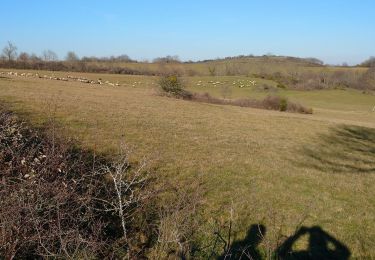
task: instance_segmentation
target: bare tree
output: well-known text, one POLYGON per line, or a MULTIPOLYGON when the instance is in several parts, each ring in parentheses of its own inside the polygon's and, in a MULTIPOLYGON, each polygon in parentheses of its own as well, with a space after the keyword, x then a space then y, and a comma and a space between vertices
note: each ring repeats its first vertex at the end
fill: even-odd
POLYGON ((34 53, 33 52, 30 56, 30 60, 34 62, 37 62, 42 60, 42 58, 38 56, 34 53))
POLYGON ((12 42, 8 41, 7 46, 6 45, 3 49, 3 54, 7 59, 9 62, 14 60, 16 58, 17 54, 17 48, 12 42))
POLYGON ((78 56, 75 52, 71 51, 69 51, 66 56, 65 60, 70 62, 74 62, 79 61, 79 57, 78 56))
POLYGON ((30 56, 29 54, 25 52, 21 52, 18 57, 18 60, 22 62, 26 62, 30 60, 30 56))
POLYGON ((46 61, 57 61, 58 59, 58 57, 56 53, 51 50, 44 50, 42 54, 43 60, 46 61))

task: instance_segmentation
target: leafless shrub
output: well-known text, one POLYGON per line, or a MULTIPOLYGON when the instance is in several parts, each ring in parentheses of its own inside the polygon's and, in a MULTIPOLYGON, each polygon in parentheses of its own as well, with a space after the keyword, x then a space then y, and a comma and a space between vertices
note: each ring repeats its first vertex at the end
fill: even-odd
POLYGON ((131 153, 131 149, 124 145, 121 145, 119 154, 112 164, 108 165, 104 165, 99 173, 107 177, 113 183, 116 200, 111 196, 107 200, 98 198, 98 200, 104 203, 106 212, 114 212, 119 217, 121 224, 123 238, 128 242, 128 220, 133 217, 134 210, 136 205, 149 197, 149 193, 143 191, 148 180, 147 169, 147 161, 144 160, 134 169, 129 162, 129 157, 131 153))

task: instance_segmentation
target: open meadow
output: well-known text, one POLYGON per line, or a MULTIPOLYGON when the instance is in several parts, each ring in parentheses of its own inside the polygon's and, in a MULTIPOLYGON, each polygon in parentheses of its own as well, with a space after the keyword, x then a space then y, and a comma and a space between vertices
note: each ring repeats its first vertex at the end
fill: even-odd
MULTIPOLYGON (((275 81, 254 76, 184 76, 183 80, 187 90, 199 93, 207 93, 220 98, 263 98, 271 94, 284 97, 313 109, 313 114, 301 114, 194 102, 158 95, 158 77, 84 73, 37 71, 41 75, 61 77, 72 76, 112 82, 118 86, 14 76, 5 74, 0 77, 0 101, 38 126, 54 117, 65 135, 78 139, 82 147, 109 156, 118 149, 119 142, 123 141, 135 148, 131 161, 139 161, 145 156, 152 159, 153 176, 161 184, 165 182, 190 184, 199 181, 203 198, 197 218, 201 223, 196 235, 202 247, 210 243, 216 225, 223 226, 231 219, 236 240, 243 240, 251 225, 261 223, 267 228, 264 245, 274 245, 280 237, 292 235, 298 225, 319 226, 349 248, 353 258, 375 258, 375 111, 375 95, 348 88, 317 90, 298 90, 278 87, 275 81)), ((19 75, 24 72, 36 73, 35 71, 18 71, 19 75)), ((306 246, 302 240, 298 247, 306 246)))

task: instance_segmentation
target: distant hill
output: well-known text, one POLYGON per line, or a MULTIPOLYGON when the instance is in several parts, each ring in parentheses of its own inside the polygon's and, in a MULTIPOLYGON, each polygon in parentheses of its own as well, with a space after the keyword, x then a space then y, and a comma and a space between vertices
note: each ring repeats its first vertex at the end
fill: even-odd
POLYGON ((266 55, 261 56, 245 55, 238 55, 240 56, 227 57, 223 58, 213 59, 199 61, 196 63, 205 63, 221 61, 235 61, 243 63, 249 62, 270 63, 268 62, 275 63, 284 63, 286 62, 291 63, 289 62, 295 63, 299 65, 306 66, 323 66, 324 62, 316 58, 303 58, 286 56, 266 55))

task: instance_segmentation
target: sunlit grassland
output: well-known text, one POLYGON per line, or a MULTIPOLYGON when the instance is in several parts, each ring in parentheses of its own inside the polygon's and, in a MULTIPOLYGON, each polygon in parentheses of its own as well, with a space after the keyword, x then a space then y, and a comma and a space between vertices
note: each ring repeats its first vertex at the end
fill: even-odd
POLYGON ((212 219, 226 219, 231 206, 235 213, 235 229, 241 237, 252 223, 264 222, 272 234, 273 216, 277 219, 275 229, 283 226, 284 235, 290 235, 300 220, 306 216, 305 225, 319 225, 346 244, 351 249, 353 256, 363 256, 363 250, 375 256, 375 191, 374 187, 375 173, 374 151, 375 147, 375 113, 370 111, 375 104, 375 97, 352 90, 297 91, 280 89, 266 91, 253 86, 241 88, 232 84, 236 80, 255 80, 259 86, 266 83, 275 87, 276 83, 250 77, 184 77, 188 89, 199 92, 206 92, 221 97, 221 85, 212 85, 209 81, 222 82, 231 86, 231 98, 251 97, 260 98, 270 94, 282 95, 314 109, 314 115, 303 115, 255 109, 199 103, 158 96, 156 89, 157 78, 153 77, 53 72, 57 75, 76 74, 95 79, 100 78, 123 84, 119 87, 93 85, 81 83, 22 78, 0 79, 0 99, 16 111, 24 113, 36 124, 44 123, 52 114, 64 128, 64 133, 78 138, 84 147, 108 154, 117 149, 120 140, 136 147, 133 160, 140 160, 144 155, 154 159, 155 176, 159 182, 169 181, 176 182, 197 179, 202 181, 205 194, 201 217, 205 220, 201 232, 204 239, 210 235, 212 219), (198 81, 207 82, 207 86, 197 86, 198 81))

